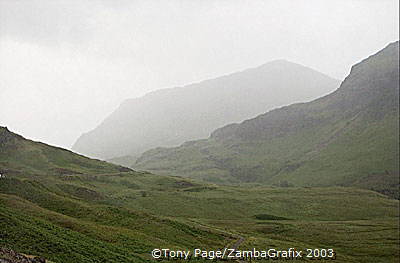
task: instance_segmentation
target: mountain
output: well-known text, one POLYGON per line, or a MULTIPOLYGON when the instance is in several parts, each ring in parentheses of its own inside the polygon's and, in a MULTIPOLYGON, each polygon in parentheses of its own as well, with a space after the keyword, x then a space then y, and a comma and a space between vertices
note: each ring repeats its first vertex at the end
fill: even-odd
MULTIPOLYGON (((59 148, 28 140, 4 128, 0 128, 0 242, 0 262, 13 262, 17 258, 21 261, 36 257, 33 261, 42 261, 58 263, 135 262, 154 262, 151 253, 155 248, 168 248, 193 251, 199 248, 210 251, 232 248, 248 251, 254 248, 261 250, 266 246, 281 250, 291 247, 305 251, 307 247, 333 248, 340 262, 395 262, 399 255, 398 246, 399 201, 369 190, 340 187, 320 188, 236 187, 201 183, 182 177, 160 176, 123 169, 122 167, 87 158, 59 148)), ((196 261, 207 263, 210 259, 192 258, 196 261)), ((165 262, 172 259, 166 259, 159 262, 165 262)))
POLYGON ((21 136, 10 131, 5 127, 0 127, 0 173, 5 175, 10 174, 17 174, 21 173, 30 174, 72 175, 77 174, 90 173, 94 174, 123 172, 132 171, 131 169, 111 164, 103 161, 90 159, 61 148, 51 146, 38 142, 31 141, 26 139, 21 136))
POLYGON ((242 121, 274 108, 296 102, 308 101, 330 92, 338 87, 338 81, 316 71, 301 65, 282 60, 277 60, 252 69, 182 87, 158 90, 142 97, 127 100, 95 129, 82 135, 73 146, 72 150, 86 155, 123 163, 125 158, 132 161, 132 157, 114 158, 128 155, 134 157, 151 148, 162 146, 177 146, 185 141, 204 138, 208 137, 212 131, 229 123, 242 121))
POLYGON ((133 167, 161 174, 173 174, 220 183, 254 183, 305 186, 327 186, 338 185, 366 187, 398 197, 399 145, 399 42, 395 42, 361 62, 353 66, 350 73, 337 90, 328 95, 307 103, 300 103, 276 109, 239 124, 231 124, 214 131, 208 139, 187 142, 176 148, 158 148, 147 151, 137 161, 133 167))

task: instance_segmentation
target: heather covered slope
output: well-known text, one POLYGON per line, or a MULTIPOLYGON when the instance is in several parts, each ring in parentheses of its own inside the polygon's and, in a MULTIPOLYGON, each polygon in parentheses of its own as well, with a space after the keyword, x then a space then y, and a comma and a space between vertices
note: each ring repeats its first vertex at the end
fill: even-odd
POLYGON ((336 91, 328 95, 308 103, 302 103, 276 109, 239 124, 232 124, 214 131, 209 139, 189 142, 175 148, 159 148, 148 151, 141 156, 133 167, 161 174, 175 174, 220 183, 257 183, 311 186, 353 185, 377 190, 398 197, 399 121, 399 42, 391 44, 376 54, 353 66, 350 74, 336 91))
MULTIPOLYGON (((127 155, 136 156, 151 148, 162 146, 176 146, 186 141, 208 137, 212 131, 229 123, 242 121, 251 118, 276 107, 298 102, 309 101, 332 91, 338 87, 338 81, 316 71, 301 65, 282 60, 278 60, 263 65, 259 67, 246 70, 229 75, 178 88, 164 89, 147 94, 143 97, 127 100, 95 129, 81 136, 73 147, 74 151, 90 156, 108 159, 127 155)), ((118 162, 134 158, 125 157, 121 159, 112 159, 118 162)))

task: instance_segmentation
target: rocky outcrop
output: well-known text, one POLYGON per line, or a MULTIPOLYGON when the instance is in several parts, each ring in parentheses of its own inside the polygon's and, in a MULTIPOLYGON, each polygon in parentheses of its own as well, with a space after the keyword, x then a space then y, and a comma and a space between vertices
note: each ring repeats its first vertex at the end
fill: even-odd
POLYGON ((0 248, 0 263, 44 263, 48 262, 44 258, 40 257, 29 257, 22 254, 18 253, 11 249, 5 248, 0 248))

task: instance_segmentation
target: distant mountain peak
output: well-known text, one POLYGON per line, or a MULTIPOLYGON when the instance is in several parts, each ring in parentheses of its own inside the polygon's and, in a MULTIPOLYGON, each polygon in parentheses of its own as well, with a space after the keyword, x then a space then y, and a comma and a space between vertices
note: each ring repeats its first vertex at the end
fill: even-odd
POLYGON ((181 87, 163 89, 151 92, 139 98, 125 100, 116 111, 109 116, 95 129, 82 135, 73 146, 73 150, 86 155, 99 158, 109 159, 127 155, 136 156, 151 148, 177 146, 184 142, 208 137, 213 130, 233 122, 239 122, 258 115, 273 108, 297 102, 309 101, 334 90, 339 86, 339 81, 317 71, 301 65, 280 59, 252 68, 181 87))
POLYGON ((262 66, 279 65, 301 65, 295 62, 290 61, 286 59, 274 59, 276 60, 272 60, 261 65, 262 66))
POLYGON ((356 186, 375 190, 398 198, 399 144, 399 55, 398 42, 395 42, 354 66, 350 74, 342 83, 340 88, 329 94, 309 102, 298 103, 273 109, 255 117, 236 124, 230 124, 215 130, 208 139, 194 141, 189 144, 183 144, 178 147, 152 149, 143 154, 132 167, 161 174, 185 176, 216 183, 242 183, 279 184, 283 182, 297 186, 356 186))

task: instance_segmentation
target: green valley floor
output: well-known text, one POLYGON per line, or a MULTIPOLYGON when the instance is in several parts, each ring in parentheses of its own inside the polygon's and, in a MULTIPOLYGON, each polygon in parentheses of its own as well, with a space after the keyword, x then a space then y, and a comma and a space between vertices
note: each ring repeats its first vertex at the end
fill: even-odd
POLYGON ((205 250, 220 250, 226 248, 234 248, 238 250, 265 249, 270 248, 281 250, 292 248, 299 250, 314 249, 334 249, 336 256, 334 262, 396 262, 399 256, 398 246, 399 242, 399 201, 373 191, 341 187, 311 188, 244 186, 225 186, 201 183, 179 177, 156 176, 148 173, 132 172, 119 172, 107 174, 84 174, 52 176, 38 175, 12 175, 0 179, 0 246, 12 249, 20 253, 41 256, 53 262, 138 262, 155 261, 151 256, 151 251, 156 248, 162 249, 191 250, 197 248, 205 250))

